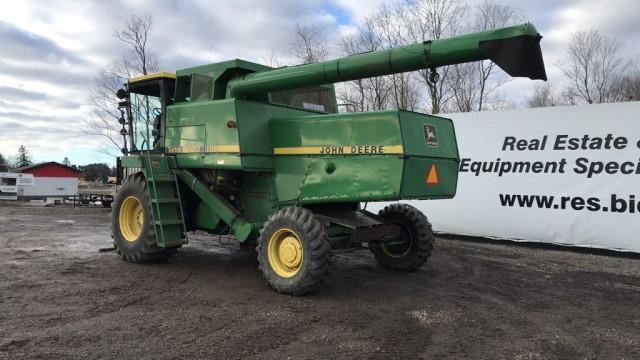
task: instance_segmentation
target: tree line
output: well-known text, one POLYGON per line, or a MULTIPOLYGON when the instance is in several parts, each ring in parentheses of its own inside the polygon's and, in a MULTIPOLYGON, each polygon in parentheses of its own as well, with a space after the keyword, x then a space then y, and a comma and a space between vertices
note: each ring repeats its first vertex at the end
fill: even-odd
POLYGON ((573 33, 565 51, 565 57, 557 64, 563 72, 567 84, 562 87, 557 87, 555 83, 551 82, 536 85, 533 95, 526 101, 529 107, 548 107, 553 106, 633 101, 640 101, 640 72, 633 61, 624 58, 620 53, 620 46, 615 39, 604 36, 597 30, 593 29, 573 33))
MULTIPOLYGON (((116 176, 116 171, 115 167, 110 167, 105 163, 95 163, 83 165, 75 165, 71 163, 67 156, 59 163, 79 171, 83 179, 87 181, 97 181, 106 182, 109 176, 116 176)), ((7 158, 0 152, 0 172, 5 172, 32 165, 36 163, 33 159, 31 153, 24 145, 20 145, 15 156, 7 158)))

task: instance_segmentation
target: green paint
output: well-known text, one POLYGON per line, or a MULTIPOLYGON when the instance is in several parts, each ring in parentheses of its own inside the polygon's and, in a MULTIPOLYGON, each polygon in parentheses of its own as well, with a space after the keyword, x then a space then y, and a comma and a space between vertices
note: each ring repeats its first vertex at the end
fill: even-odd
POLYGON ((324 115, 274 119, 272 123, 273 144, 275 148, 288 149, 319 149, 324 153, 279 155, 275 157, 277 194, 280 201, 295 201, 302 204, 328 202, 378 201, 385 200, 442 198, 454 196, 456 186, 458 155, 453 124, 449 119, 397 110, 368 113, 324 115), (426 173, 434 162, 442 175, 438 186, 425 184, 426 173), (425 136, 425 125, 435 130, 437 145, 428 145, 425 136), (402 146, 402 154, 375 154, 393 146, 402 146), (353 150, 366 152, 363 154, 353 154, 353 150))
MULTIPOLYGON (((182 184, 194 192, 201 201, 209 208, 209 212, 216 215, 212 220, 214 221, 218 218, 228 224, 236 238, 241 242, 245 241, 255 230, 255 226, 245 220, 240 212, 236 209, 225 199, 221 196, 208 190, 206 185, 193 174, 186 170, 175 170, 176 174, 181 180, 182 184)), ((195 219, 206 222, 209 220, 201 215, 195 219)), ((206 225, 201 228, 214 228, 216 226, 206 225)), ((207 214, 207 210, 203 210, 207 214)))

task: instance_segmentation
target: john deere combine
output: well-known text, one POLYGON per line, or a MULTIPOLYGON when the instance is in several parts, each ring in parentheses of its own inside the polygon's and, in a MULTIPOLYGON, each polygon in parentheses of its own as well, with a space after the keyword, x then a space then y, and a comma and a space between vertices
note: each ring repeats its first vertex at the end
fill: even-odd
POLYGON ((399 110, 358 113, 338 113, 333 83, 429 68, 435 80, 437 67, 486 59, 493 61, 510 75, 547 80, 538 41, 542 38, 531 23, 512 27, 351 56, 319 63, 275 69, 246 61, 234 60, 130 79, 125 88, 119 91, 122 131, 126 145, 118 162, 120 187, 113 205, 113 239, 118 252, 126 261, 138 263, 165 260, 187 242, 187 232, 198 230, 219 235, 233 235, 243 247, 256 247, 260 268, 268 284, 279 292, 298 295, 317 289, 327 274, 331 250, 369 248, 381 266, 411 272, 425 263, 432 250, 433 234, 426 216, 407 204, 390 205, 376 215, 361 207, 361 203, 407 199, 445 199, 455 196, 459 158, 453 124, 449 119, 399 110))

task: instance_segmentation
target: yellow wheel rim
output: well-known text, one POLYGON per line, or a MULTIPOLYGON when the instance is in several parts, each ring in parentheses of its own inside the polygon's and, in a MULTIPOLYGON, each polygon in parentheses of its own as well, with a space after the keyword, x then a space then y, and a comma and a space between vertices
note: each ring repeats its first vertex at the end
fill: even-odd
POLYGON ((304 254, 302 244, 298 235, 293 230, 286 228, 281 228, 273 233, 269 240, 268 247, 268 257, 270 265, 277 275, 284 278, 289 278, 295 276, 299 271, 302 265, 304 254))
POLYGON ((403 227, 406 232, 408 236, 407 243, 406 245, 382 245, 381 248, 386 255, 392 258, 401 258, 407 255, 411 251, 413 243, 413 238, 411 230, 404 224, 396 221, 392 222, 398 224, 403 227))
POLYGON ((119 215, 119 224, 121 233, 125 240, 132 242, 136 241, 139 237, 142 231, 142 228, 144 224, 144 214, 142 206, 139 200, 134 196, 128 196, 123 202, 120 208, 119 215))

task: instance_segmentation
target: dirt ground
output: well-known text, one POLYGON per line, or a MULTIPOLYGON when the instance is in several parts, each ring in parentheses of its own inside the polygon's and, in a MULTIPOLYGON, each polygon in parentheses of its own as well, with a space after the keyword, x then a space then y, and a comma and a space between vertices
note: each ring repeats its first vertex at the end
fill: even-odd
POLYGON ((240 252, 232 241, 199 235, 190 236, 190 243, 166 264, 135 265, 124 262, 113 252, 98 252, 99 248, 110 247, 110 209, 95 208, 39 207, 0 204, 0 358, 113 358, 142 359, 189 358, 324 359, 328 358, 529 359, 563 358, 590 359, 640 359, 640 259, 635 259, 497 244, 438 239, 435 252, 426 266, 414 273, 389 272, 378 267, 368 251, 335 255, 328 284, 317 294, 304 297, 283 296, 267 288, 250 253, 240 252))

